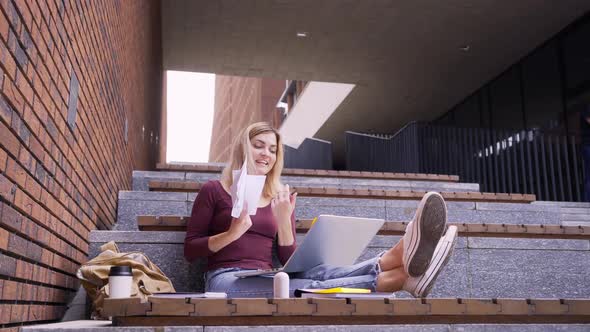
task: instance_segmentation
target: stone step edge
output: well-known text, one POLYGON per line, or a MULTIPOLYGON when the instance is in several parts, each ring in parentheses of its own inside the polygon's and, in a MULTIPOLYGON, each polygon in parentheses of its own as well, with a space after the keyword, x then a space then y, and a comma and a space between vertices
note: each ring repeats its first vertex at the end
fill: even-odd
MULTIPOLYGON (((329 187, 291 187, 301 196, 337 197, 344 198, 370 198, 393 199, 421 199, 426 193, 426 191, 416 191, 412 190, 404 191, 396 190, 344 189, 329 187)), ((452 201, 469 201, 500 202, 511 203, 515 202, 522 203, 530 203, 535 201, 536 197, 532 194, 518 194, 473 192, 439 192, 445 200, 452 201)), ((151 180, 148 185, 150 191, 175 192, 198 192, 204 183, 196 181, 167 181, 151 180)))
MULTIPOLYGON (((283 175, 281 178, 282 182, 291 185, 298 182, 300 185, 321 186, 331 185, 349 188, 357 186, 362 187, 368 187, 376 185, 394 188, 418 188, 433 187, 447 190, 464 191, 466 190, 479 191, 480 184, 476 182, 460 182, 432 181, 425 179, 387 179, 365 178, 348 178, 283 175)), ((148 180, 173 181, 204 181, 219 180, 219 173, 198 172, 156 171, 142 171, 134 170, 132 176, 135 185, 147 185, 148 180)))
MULTIPOLYGON (((385 179, 403 179, 435 181, 452 182, 459 182, 459 175, 429 174, 421 173, 405 173, 383 172, 350 171, 328 170, 302 169, 296 169, 284 168, 282 174, 286 175, 315 176, 322 177, 335 177, 358 178, 385 179)), ((170 164, 158 163, 155 168, 162 171, 213 172, 221 172, 225 166, 217 164, 170 164)))
MULTIPOLYGON (((526 224, 519 225, 509 224, 463 223, 448 223, 449 226, 454 225, 458 227, 459 236, 484 237, 523 238, 566 239, 590 239, 590 226, 564 226, 560 225, 526 224)), ((186 231, 186 224, 189 218, 185 216, 137 216, 137 224, 140 231, 186 231)), ((407 226, 407 222, 399 221, 386 221, 377 234, 380 235, 403 235, 407 226)), ((297 220, 296 229, 297 233, 306 233, 312 226, 313 220, 309 219, 297 220)))

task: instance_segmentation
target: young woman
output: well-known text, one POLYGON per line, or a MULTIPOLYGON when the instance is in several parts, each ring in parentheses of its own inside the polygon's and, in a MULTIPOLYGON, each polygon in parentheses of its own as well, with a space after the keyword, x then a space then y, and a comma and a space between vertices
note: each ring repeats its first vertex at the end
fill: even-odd
MULTIPOLYGON (((189 262, 199 257, 207 257, 206 291, 225 292, 231 297, 273 297, 273 278, 266 276, 239 278, 234 276, 234 272, 271 268, 273 245, 275 239, 279 261, 284 264, 296 248, 295 219, 294 213, 297 194, 290 195, 288 185, 281 184, 280 177, 283 166, 283 148, 280 134, 267 123, 255 123, 244 129, 234 142, 231 158, 219 181, 210 181, 203 185, 194 203, 185 238, 184 255, 189 262), (266 175, 266 180, 256 214, 250 217, 245 211, 237 218, 231 218, 232 202, 229 189, 232 185, 232 171, 242 168, 245 157, 247 162, 249 174, 266 175)), ((450 258, 457 235, 457 227, 451 226, 446 232, 446 207, 442 196, 437 193, 431 192, 424 196, 413 219, 408 225, 404 237, 390 249, 369 260, 350 266, 340 267, 321 265, 304 272, 290 274, 291 297, 296 288, 316 288, 349 287, 368 288, 374 291, 389 292, 404 290, 416 297, 425 297, 432 287, 439 273, 450 258)))

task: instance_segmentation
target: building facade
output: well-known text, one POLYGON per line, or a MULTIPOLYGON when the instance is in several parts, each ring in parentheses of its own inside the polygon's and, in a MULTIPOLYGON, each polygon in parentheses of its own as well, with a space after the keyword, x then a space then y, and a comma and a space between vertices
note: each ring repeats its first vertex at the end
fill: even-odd
POLYGON ((213 127, 209 158, 209 162, 225 162, 229 159, 232 142, 238 132, 246 126, 254 122, 267 121, 277 128, 280 124, 276 105, 285 87, 285 81, 272 79, 245 77, 217 75, 215 81, 215 95, 213 127))

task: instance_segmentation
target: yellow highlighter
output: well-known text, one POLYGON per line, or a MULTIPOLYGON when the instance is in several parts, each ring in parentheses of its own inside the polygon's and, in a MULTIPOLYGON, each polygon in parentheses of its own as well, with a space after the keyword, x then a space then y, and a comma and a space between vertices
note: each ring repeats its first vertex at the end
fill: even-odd
POLYGON ((316 221, 317 221, 318 217, 315 217, 312 221, 310 227, 313 226, 316 221))
POLYGON ((334 294, 339 293, 354 294, 358 294, 371 293, 371 289, 357 288, 335 287, 336 288, 320 289, 302 289, 301 291, 310 293, 321 294, 334 294))

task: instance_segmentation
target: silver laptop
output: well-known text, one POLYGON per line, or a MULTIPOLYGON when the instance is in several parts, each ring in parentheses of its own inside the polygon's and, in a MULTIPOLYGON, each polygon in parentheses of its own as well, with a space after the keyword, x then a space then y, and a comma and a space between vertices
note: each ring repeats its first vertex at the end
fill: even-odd
POLYGON ((384 223, 384 219, 374 219, 327 215, 320 215, 289 259, 282 268, 237 272, 233 275, 240 278, 287 272, 299 272, 308 270, 320 264, 327 264, 335 266, 341 266, 350 265, 354 263, 384 223))

